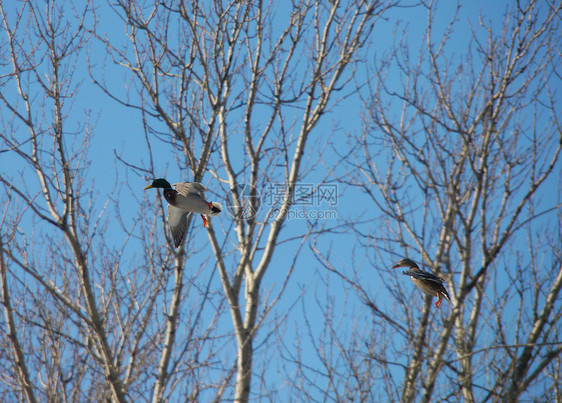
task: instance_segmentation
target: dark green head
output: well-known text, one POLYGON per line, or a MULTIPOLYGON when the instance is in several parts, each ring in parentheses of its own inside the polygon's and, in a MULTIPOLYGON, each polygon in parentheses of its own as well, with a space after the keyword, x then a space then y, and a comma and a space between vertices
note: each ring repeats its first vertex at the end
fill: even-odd
POLYGON ((157 188, 170 189, 172 188, 170 184, 167 180, 163 178, 158 178, 160 179, 155 179, 151 184, 144 188, 144 189, 157 188))

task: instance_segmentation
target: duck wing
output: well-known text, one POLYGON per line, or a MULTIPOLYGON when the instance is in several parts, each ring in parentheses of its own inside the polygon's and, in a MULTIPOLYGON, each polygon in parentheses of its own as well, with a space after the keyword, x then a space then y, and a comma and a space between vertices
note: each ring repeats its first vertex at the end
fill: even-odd
POLYGON ((198 182, 179 182, 172 185, 178 192, 180 194, 186 197, 190 195, 197 195, 203 197, 204 192, 208 190, 205 186, 198 182))
POLYGON ((431 273, 419 270, 409 270, 405 272, 404 273, 404 274, 409 275, 414 279, 423 280, 434 282, 438 284, 445 283, 444 279, 435 275, 431 273))
POLYGON ((176 248, 181 244, 185 236, 187 228, 187 215, 191 213, 175 207, 171 205, 168 205, 168 222, 171 231, 174 244, 176 248))

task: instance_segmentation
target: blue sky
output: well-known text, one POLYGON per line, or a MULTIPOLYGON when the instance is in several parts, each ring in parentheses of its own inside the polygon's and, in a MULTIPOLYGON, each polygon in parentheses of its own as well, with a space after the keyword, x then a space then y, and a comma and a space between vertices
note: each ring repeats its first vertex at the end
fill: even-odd
MULTIPOLYGON (((126 226, 132 226, 139 209, 156 200, 154 191, 142 191, 151 179, 125 167, 116 156, 134 165, 147 166, 152 157, 159 176, 168 178, 170 182, 190 180, 186 171, 179 168, 170 146, 152 139, 153 155, 148 154, 140 112, 113 101, 93 84, 88 74, 86 54, 82 54, 77 61, 74 79, 82 82, 78 95, 73 98, 72 111, 67 124, 71 129, 75 124, 81 131, 84 117, 88 112, 94 129, 90 147, 88 177, 94 184, 95 211, 99 213, 113 193, 120 200, 122 219, 126 226)), ((333 302, 332 317, 341 321, 341 330, 356 322, 347 320, 363 318, 367 324, 370 317, 359 297, 348 290, 346 285, 319 262, 305 245, 297 260, 289 285, 267 320, 266 329, 271 329, 275 320, 289 312, 281 330, 283 344, 287 350, 300 345, 305 363, 313 367, 319 366, 319 362, 304 326, 303 317, 305 312, 312 329, 322 329, 325 321, 323 310, 333 302)), ((308 148, 311 153, 322 152, 323 163, 306 163, 310 171, 302 181, 301 186, 314 185, 322 181, 334 186, 338 201, 334 206, 322 199, 309 207, 295 206, 293 213, 335 212, 339 220, 366 220, 384 216, 360 190, 337 181, 346 174, 337 152, 344 153, 354 135, 362 130, 362 104, 357 96, 349 96, 328 114, 315 129, 308 148), (323 133, 331 133, 328 145, 324 148, 323 133)), ((391 272, 381 281, 380 273, 372 268, 373 262, 389 269, 402 254, 402 250, 374 252, 360 245, 355 236, 344 232, 319 236, 316 245, 322 253, 329 254, 335 269, 357 281, 386 313, 398 321, 403 320, 403 312, 396 310, 394 297, 388 292, 387 284, 393 282, 397 273, 391 272)), ((389 50, 393 42, 401 39, 401 30, 407 30, 409 45, 415 58, 425 29, 426 15, 423 9, 407 7, 393 10, 387 15, 388 19, 379 21, 366 58, 373 63, 389 50)), ((187 246, 193 254, 189 263, 199 274, 192 280, 196 286, 188 297, 198 301, 198 291, 212 278, 212 289, 221 293, 220 278, 213 272, 217 269, 200 219, 196 217, 190 230, 194 240, 187 246)), ((462 55, 467 46, 471 26, 476 26, 481 12, 487 20, 501 20, 509 1, 494 2, 474 1, 461 8, 448 51, 453 55, 462 55)), ((280 292, 292 259, 292 254, 300 242, 294 241, 279 245, 263 282, 263 294, 280 292)), ((124 70, 112 64, 105 51, 98 42, 90 41, 89 60, 95 65, 94 74, 99 78, 104 73, 109 87, 122 95, 126 94, 124 70)), ((122 23, 103 2, 97 9, 99 20, 98 30, 119 42, 125 32, 122 23)), ((125 252, 120 271, 125 276, 129 276, 139 254, 146 253, 138 240, 132 239, 125 252)), ((210 199, 226 205, 228 188, 207 173, 202 181, 210 190, 210 199)), ((111 209, 107 212, 108 242, 120 246, 125 236, 111 209)), ((287 221, 281 239, 288 239, 301 234, 308 229, 307 221, 298 218, 287 221)), ((21 164, 13 154, 3 152, 1 171, 9 177, 17 177, 21 164)), ((439 6, 437 33, 444 29, 454 12, 453 2, 442 1, 439 6)), ((272 359, 278 366, 266 369, 270 384, 284 385, 276 377, 284 364, 280 352, 273 346, 272 359)), ((231 218, 226 211, 212 222, 226 234, 232 223, 231 218)), ((399 89, 408 77, 390 73, 387 87, 399 89)), ((559 202, 557 193, 545 191, 541 195, 544 206, 554 206, 559 202)), ((221 332, 230 333, 232 325, 226 311, 221 320, 221 332)), ((411 285, 412 300, 421 303, 422 295, 411 285)), ((556 189, 560 171, 559 166, 548 187, 556 189)), ((259 369, 268 362, 258 351, 256 365, 259 369)), ((269 195, 262 194, 262 215, 270 200, 269 195)), ((235 245, 236 239, 232 230, 228 239, 221 238, 225 243, 235 245)), ((376 235, 377 227, 369 223, 363 229, 376 235)), ((35 179, 24 173, 27 184, 31 187, 35 179)), ((444 304, 437 320, 445 315, 449 307, 444 304)), ((338 220, 326 220, 326 226, 336 225, 338 220)), ((258 344, 268 333, 261 332, 258 336, 258 344)), ((317 383, 322 386, 325 379, 319 376, 317 383)), ((215 305, 211 304, 208 312, 209 318, 215 305)), ((402 376, 401 370, 396 370, 395 377, 402 376)), ((400 109, 389 112, 399 114, 400 109)), ((218 169, 218 176, 225 175, 218 169)))

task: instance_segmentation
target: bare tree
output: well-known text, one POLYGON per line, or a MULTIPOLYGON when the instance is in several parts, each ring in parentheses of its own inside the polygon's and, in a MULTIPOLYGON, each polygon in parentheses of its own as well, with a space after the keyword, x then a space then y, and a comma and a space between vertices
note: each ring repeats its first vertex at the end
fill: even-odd
POLYGON ((5 400, 220 401, 276 400, 280 388, 294 400, 427 401, 448 400, 497 401, 560 395, 560 345, 562 268, 560 198, 546 197, 548 190, 559 189, 562 132, 557 118, 560 56, 559 2, 518 2, 506 11, 504 24, 480 18, 464 50, 451 51, 459 21, 456 14, 447 27, 436 16, 440 6, 432 2, 421 5, 428 18, 426 37, 415 58, 408 37, 372 64, 376 24, 396 3, 358 0, 321 2, 124 1, 84 6, 28 0, 0 8, 3 23, 0 63, 1 133, 0 294, 2 309, 0 324, 0 397, 5 400), (145 147, 142 153, 116 152, 116 182, 98 180, 90 144, 99 134, 89 114, 78 106, 91 94, 93 79, 98 95, 122 110, 135 111, 145 131, 135 140, 145 147), (145 181, 170 174, 180 180, 203 181, 226 210, 204 230, 192 217, 184 245, 174 249, 161 196, 142 191, 145 181), (373 214, 330 223, 313 220, 290 221, 297 202, 333 179, 361 196, 373 214), (429 297, 422 301, 405 276, 387 269, 404 255, 446 278, 454 304, 436 311, 429 297), (340 157, 340 168, 323 167, 331 136, 338 136, 328 121, 341 102, 360 94, 365 100, 363 132, 351 134, 349 143, 339 137, 330 155, 340 157), (305 288, 287 308, 279 303, 294 283, 293 273, 310 251, 318 260, 316 288, 305 288), (351 260, 326 253, 326 235, 357 241, 351 260), (375 266, 391 297, 375 293, 359 268, 375 266), (303 320, 295 324, 297 346, 281 337, 294 326, 285 319, 300 308, 303 320), (311 314, 314 299, 325 318, 321 330, 311 314), (281 387, 270 378, 276 369, 285 383, 281 387), (108 29, 108 12, 122 24, 108 29), (303 193, 300 184, 307 179, 315 185, 303 193), (348 294, 329 294, 335 283, 348 294), (387 78, 398 71, 403 78, 401 84, 387 78), (280 368, 270 368, 273 356, 281 360, 280 368), (317 359, 310 365, 310 345, 317 359))
MULTIPOLYGON (((0 177, 6 191, 21 201, 23 208, 31 210, 37 218, 58 231, 63 238, 50 238, 53 248, 61 247, 58 243, 63 239, 67 242, 63 248, 68 254, 78 287, 74 287, 65 280, 67 273, 56 273, 56 279, 49 276, 40 268, 39 255, 29 256, 27 252, 31 246, 39 246, 35 240, 29 241, 26 235, 17 238, 15 233, 22 216, 16 215, 16 221, 10 223, 12 233, 6 240, 2 255, 3 299, 10 337, 5 342, 11 346, 15 356, 17 379, 28 401, 34 401, 37 397, 33 387, 34 383, 29 376, 23 348, 15 317, 19 311, 25 322, 36 322, 39 329, 43 328, 46 341, 56 334, 65 335, 60 323, 65 320, 61 313, 71 313, 89 326, 82 344, 91 344, 114 397, 123 402, 126 393, 110 347, 110 342, 100 307, 96 300, 88 252, 90 241, 84 237, 96 223, 83 221, 81 217, 90 213, 86 200, 80 199, 80 192, 84 189, 79 172, 84 169, 83 150, 87 147, 89 126, 85 122, 80 129, 87 132, 82 141, 75 146, 64 137, 67 132, 65 122, 68 109, 76 88, 71 76, 78 54, 88 37, 82 25, 86 16, 85 10, 75 10, 78 14, 77 19, 71 23, 62 18, 61 10, 49 3, 44 9, 32 2, 26 2, 22 8, 8 11, 2 4, 2 15, 8 53, 3 54, 5 64, 11 66, 11 73, 5 74, 1 98, 5 106, 4 123, 7 130, 2 134, 3 146, 16 154, 20 161, 35 173, 35 186, 27 188, 23 176, 19 184, 17 178, 0 177), (26 278, 32 278, 41 284, 41 294, 29 297, 33 308, 24 305, 17 309, 11 302, 8 274, 15 265, 25 273, 21 277, 12 271, 16 279, 22 282, 24 296, 27 290, 26 278), (47 300, 40 296, 46 291, 56 298, 62 312, 39 309, 47 300), (29 134, 23 137, 17 127, 23 123, 29 134), (10 11, 16 14, 9 19, 10 11)), ((60 394, 60 383, 64 381, 64 371, 61 367, 63 350, 53 350, 58 370, 44 381, 48 385, 47 397, 60 394)), ((40 360, 41 351, 35 355, 40 360)))
MULTIPOLYGON (((255 365, 257 342, 267 342, 266 320, 287 285, 305 239, 317 230, 313 225, 281 237, 300 181, 320 159, 307 156, 323 148, 329 137, 316 130, 323 117, 353 90, 350 86, 372 35, 374 24, 394 2, 360 1, 298 2, 278 8, 275 2, 114 2, 100 8, 88 2, 79 9, 65 4, 28 0, 11 7, 1 5, 4 39, 1 79, 2 120, 1 151, 13 159, 13 170, 0 174, 6 208, 1 223, 1 281, 4 312, 1 361, 10 369, 3 378, 6 396, 37 400, 146 400, 149 393, 155 402, 173 398, 249 401, 253 387, 252 373, 268 365, 255 365), (139 191, 120 181, 106 202, 98 201, 90 167, 89 143, 95 131, 87 113, 77 112, 72 103, 80 101, 85 84, 81 62, 89 55, 90 75, 110 98, 139 111, 145 130, 147 163, 118 155, 128 175, 131 171, 147 180, 159 175, 167 166, 157 159, 162 152, 191 180, 204 181, 210 174, 222 188, 217 194, 227 194, 233 219, 217 220, 207 230, 207 243, 202 247, 191 229, 186 238, 191 248, 172 249, 160 196, 154 205, 130 195, 122 207, 123 193, 134 195, 139 191), (272 294, 263 290, 262 281, 280 245, 286 245, 292 256, 284 260, 286 273, 281 287, 272 294), (121 18, 127 36, 116 38, 114 29, 106 33, 98 22, 109 7, 121 18), (130 85, 115 86, 113 66, 126 69, 130 85), (234 330, 228 333, 217 323, 227 308, 234 330), (97 58, 98 45, 102 43, 113 65, 97 58), (213 290, 214 267, 218 270, 223 293, 213 290), (260 211, 260 197, 271 196, 271 202, 260 211), (125 235, 119 241, 107 236, 112 230, 125 235), (236 342, 236 354, 227 352, 231 340, 236 342), (131 217, 130 205, 140 208, 131 217), (134 254, 138 247, 147 253, 134 254)), ((274 333, 284 319, 281 315, 267 330, 274 333)), ((253 393, 269 393, 267 385, 253 393)))
MULTIPOLYGON (((295 190, 307 169, 318 160, 308 161, 306 157, 314 131, 323 115, 335 107, 354 77, 355 66, 362 59, 362 50, 368 42, 375 23, 393 2, 361 1, 319 3, 310 1, 279 5, 274 2, 173 2, 150 4, 134 1, 118 1, 114 8, 126 26, 128 37, 125 45, 97 30, 96 36, 105 44, 114 62, 129 70, 130 87, 139 89, 137 94, 119 94, 102 78, 94 78, 106 93, 123 104, 139 109, 146 124, 147 140, 151 145, 156 139, 165 144, 167 153, 174 152, 181 172, 192 180, 202 181, 208 172, 220 183, 224 183, 233 207, 234 226, 222 223, 219 230, 213 225, 207 230, 208 240, 215 256, 224 294, 227 299, 237 344, 234 401, 249 401, 256 338, 266 317, 282 294, 284 287, 275 295, 264 299, 261 283, 271 263, 278 245, 291 240, 296 252, 286 263, 286 285, 293 270, 303 241, 313 229, 281 238, 282 231, 295 198, 295 190), (271 187, 278 189, 272 203, 259 212, 258 196, 271 195, 271 187), (242 213, 243 198, 249 202, 248 211, 242 213)), ((152 401, 159 401, 167 387, 168 363, 163 358, 152 401)), ((169 318, 169 334, 173 335, 178 321, 173 313, 169 318)), ((155 162, 147 170, 157 177, 162 168, 155 162)), ((176 349, 173 339, 169 338, 163 348, 176 349)), ((183 280, 180 273, 175 280, 175 287, 180 289, 183 280)), ((171 304, 180 304, 175 296, 171 304)))
MULTIPOLYGON (((319 258, 346 281, 369 305, 377 325, 384 321, 394 335, 365 350, 355 350, 354 358, 368 357, 387 369, 384 381, 395 400, 426 402, 461 398, 466 401, 516 401, 523 397, 542 400, 542 396, 560 396, 560 334, 562 310, 559 301, 562 284, 562 262, 560 252, 560 198, 551 197, 559 174, 562 132, 557 113, 560 109, 560 2, 525 1, 509 6, 502 22, 482 16, 472 28, 465 50, 459 49, 458 32, 461 11, 459 7, 448 25, 437 19, 438 2, 426 2, 427 26, 423 43, 416 57, 412 54, 410 38, 404 38, 375 66, 366 108, 366 129, 356 140, 355 159, 341 159, 349 165, 348 173, 338 179, 359 187, 383 213, 387 224, 368 230, 359 225, 355 226, 362 245, 377 253, 370 258, 390 290, 399 307, 391 310, 354 276, 341 268, 341 263, 327 257, 316 247, 319 258), (418 261, 421 267, 445 277, 454 305, 435 309, 429 296, 419 305, 411 283, 399 273, 388 270, 400 258, 406 256, 418 261), (391 374, 404 371, 404 383, 393 381, 391 374), (403 78, 401 83, 387 78, 398 71, 403 78)), ((344 371, 342 377, 351 377, 351 372, 344 371)), ((372 333, 382 331, 373 324, 372 333)), ((357 369, 352 359, 348 367, 357 369)))
POLYGON ((157 247, 162 241, 152 229, 159 223, 155 207, 140 210, 132 222, 123 220, 118 203, 110 215, 118 193, 106 201, 96 199, 92 177, 89 171, 92 157, 88 148, 95 129, 87 114, 75 109, 74 104, 84 99, 81 90, 86 77, 77 66, 83 63, 91 35, 84 26, 95 27, 91 3, 86 3, 75 9, 71 3, 26 1, 10 6, 0 3, 3 29, 0 90, 2 131, 0 135, 2 203, 3 208, 0 223, 0 276, 2 315, 0 340, 1 400, 62 401, 110 400, 123 401, 144 398, 160 361, 164 359, 177 376, 169 393, 177 387, 177 377, 191 375, 178 389, 192 400, 207 389, 220 388, 221 382, 228 383, 230 368, 207 375, 213 364, 222 360, 224 341, 232 339, 232 332, 218 333, 216 323, 224 309, 224 297, 208 292, 213 278, 203 264, 187 276, 188 285, 179 290, 186 303, 184 326, 176 331, 184 342, 171 356, 159 348, 168 337, 160 317, 167 309, 168 284, 174 265, 196 253, 191 250, 180 256, 157 247), (149 250, 153 252, 131 257, 131 249, 149 250), (109 235, 117 229, 122 235, 117 242, 109 235), (137 231, 143 233, 142 242, 135 241, 137 231))

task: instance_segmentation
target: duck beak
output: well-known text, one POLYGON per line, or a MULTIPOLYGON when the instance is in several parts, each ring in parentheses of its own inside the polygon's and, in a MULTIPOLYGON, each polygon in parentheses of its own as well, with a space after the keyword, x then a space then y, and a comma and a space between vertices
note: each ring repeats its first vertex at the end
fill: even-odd
POLYGON ((146 190, 154 187, 153 186, 153 185, 151 184, 147 186, 143 189, 146 190))

